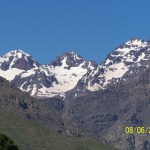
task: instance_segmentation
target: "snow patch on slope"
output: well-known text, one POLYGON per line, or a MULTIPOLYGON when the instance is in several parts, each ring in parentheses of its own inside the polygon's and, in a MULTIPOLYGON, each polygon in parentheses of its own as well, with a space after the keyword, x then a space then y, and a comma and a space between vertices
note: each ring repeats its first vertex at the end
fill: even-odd
POLYGON ((14 76, 18 75, 24 71, 16 68, 10 68, 10 69, 6 71, 0 70, 0 76, 7 79, 7 80, 11 81, 16 77, 14 76))

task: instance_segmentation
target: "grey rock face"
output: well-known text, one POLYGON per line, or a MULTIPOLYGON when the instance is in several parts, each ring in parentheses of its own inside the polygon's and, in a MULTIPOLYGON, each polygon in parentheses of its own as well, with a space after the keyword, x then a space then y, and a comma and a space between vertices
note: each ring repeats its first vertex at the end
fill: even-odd
POLYGON ((4 61, 1 65, 1 69, 5 71, 9 69, 9 63, 4 61))
MULTIPOLYGON (((126 150, 132 150, 130 149, 141 150, 148 149, 149 147, 150 139, 148 134, 139 134, 135 133, 131 134, 125 134, 125 127, 149 127, 150 121, 149 115, 150 107, 150 95, 149 91, 150 79, 150 69, 148 69, 143 72, 138 73, 134 78, 128 80, 117 85, 111 86, 105 90, 101 90, 98 92, 94 92, 90 94, 72 99, 68 99, 66 103, 66 113, 71 120, 79 127, 84 135, 91 136, 98 139, 102 142, 113 145, 121 149, 126 150)), ((76 131, 69 131, 73 133, 76 131)))
POLYGON ((25 89, 23 90, 31 94, 32 92, 31 88, 32 90, 35 86, 36 87, 36 91, 37 91, 43 87, 41 86, 47 87, 45 88, 49 88, 51 87, 53 82, 56 82, 54 83, 58 84, 58 82, 54 75, 49 74, 49 76, 46 75, 45 72, 41 72, 40 70, 36 69, 35 69, 33 73, 34 74, 30 74, 32 75, 26 77, 22 77, 22 74, 24 74, 24 72, 21 74, 15 77, 13 81, 12 82, 15 86, 20 88, 25 89))
POLYGON ((2 108, 5 110, 27 118, 33 121, 40 123, 40 124, 51 128, 55 130, 61 129, 62 130, 63 130, 62 119, 61 120, 62 111, 64 106, 64 102, 62 100, 55 98, 54 100, 53 98, 49 100, 50 99, 44 99, 40 101, 32 97, 28 94, 15 87, 15 86, 4 79, 0 77, 0 108, 2 108))
POLYGON ((31 57, 27 57, 27 61, 25 58, 24 60, 24 55, 23 58, 21 58, 17 59, 13 65, 12 64, 12 68, 16 68, 24 70, 29 70, 35 67, 35 66, 39 66, 39 63, 35 62, 31 57))

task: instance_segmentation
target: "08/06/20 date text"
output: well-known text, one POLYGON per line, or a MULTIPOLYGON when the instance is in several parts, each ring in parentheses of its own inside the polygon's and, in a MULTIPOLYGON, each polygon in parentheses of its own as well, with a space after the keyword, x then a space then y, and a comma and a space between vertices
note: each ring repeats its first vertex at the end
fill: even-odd
POLYGON ((129 126, 130 127, 125 127, 125 133, 128 134, 150 134, 150 127, 136 126, 135 127, 129 126))

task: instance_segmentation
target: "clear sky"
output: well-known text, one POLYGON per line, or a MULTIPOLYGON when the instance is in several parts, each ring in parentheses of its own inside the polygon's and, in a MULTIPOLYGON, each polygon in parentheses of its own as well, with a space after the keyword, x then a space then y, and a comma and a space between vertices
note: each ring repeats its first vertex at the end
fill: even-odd
POLYGON ((0 55, 4 54, 9 51, 13 49, 21 49, 30 54, 41 63, 45 64, 53 60, 58 56, 67 51, 74 50, 83 57, 88 60, 94 60, 99 63, 107 56, 107 54, 123 43, 129 40, 134 37, 138 37, 146 40, 150 39, 150 0, 0 0, 0 55))

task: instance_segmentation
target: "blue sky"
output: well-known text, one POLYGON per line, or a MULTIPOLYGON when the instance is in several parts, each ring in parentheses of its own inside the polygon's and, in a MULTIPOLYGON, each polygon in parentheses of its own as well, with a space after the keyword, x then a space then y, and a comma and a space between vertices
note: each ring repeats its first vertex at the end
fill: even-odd
POLYGON ((134 37, 138 37, 146 40, 150 39, 150 1, 146 0, 76 0, 26 0, 22 1, 18 0, 6 0, 4 1, 0 1, 0 55, 4 54, 9 51, 13 49, 21 49, 30 54, 41 63, 48 63, 53 60, 58 56, 67 51, 74 50, 83 57, 88 60, 94 60, 99 63, 106 57, 108 53, 115 49, 118 46, 134 37))

